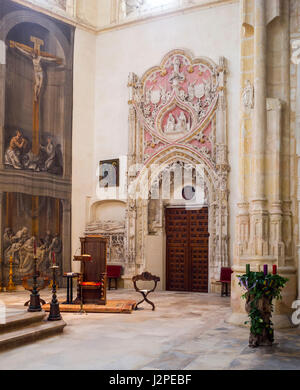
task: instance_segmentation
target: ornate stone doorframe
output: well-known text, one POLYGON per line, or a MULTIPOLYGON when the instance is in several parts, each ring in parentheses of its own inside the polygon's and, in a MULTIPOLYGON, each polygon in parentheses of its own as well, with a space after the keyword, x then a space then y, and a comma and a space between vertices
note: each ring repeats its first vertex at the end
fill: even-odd
MULTIPOLYGON (((148 226, 149 192, 163 171, 170 169, 176 163, 189 165, 193 168, 201 167, 209 194, 210 222, 210 258, 214 271, 212 277, 217 277, 221 266, 229 265, 228 250, 228 176, 229 168, 227 156, 227 136, 225 92, 226 85, 225 78, 226 70, 224 57, 220 58, 219 65, 207 58, 194 58, 186 50, 173 50, 164 57, 160 65, 150 69, 140 78, 132 72, 129 76, 129 140, 128 163, 128 198, 126 222, 126 243, 127 275, 142 272, 147 266, 145 258, 145 239, 149 232, 148 226)), ((163 203, 160 198, 159 207, 161 215, 163 214, 163 203)))

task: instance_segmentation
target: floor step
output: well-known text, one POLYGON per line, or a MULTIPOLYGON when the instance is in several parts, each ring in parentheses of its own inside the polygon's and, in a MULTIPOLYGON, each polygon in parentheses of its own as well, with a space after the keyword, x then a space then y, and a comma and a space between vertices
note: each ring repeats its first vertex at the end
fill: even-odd
POLYGON ((46 320, 39 321, 40 322, 25 326, 21 329, 12 330, 4 334, 0 334, 0 352, 26 344, 34 342, 41 339, 61 333, 66 325, 66 324, 63 320, 51 322, 46 320))
POLYGON ((18 329, 21 328, 38 323, 45 319, 45 318, 47 314, 43 311, 42 312, 30 313, 24 310, 24 311, 19 310, 14 313, 9 313, 9 311, 7 316, 2 316, 0 319, 0 336, 4 333, 10 332, 18 329))

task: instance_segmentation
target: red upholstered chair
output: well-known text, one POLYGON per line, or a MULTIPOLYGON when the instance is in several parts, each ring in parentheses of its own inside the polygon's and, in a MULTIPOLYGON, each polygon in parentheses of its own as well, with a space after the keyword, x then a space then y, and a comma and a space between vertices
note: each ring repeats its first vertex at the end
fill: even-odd
POLYGON ((81 261, 81 272, 79 276, 77 293, 77 297, 74 303, 106 305, 106 273, 99 273, 95 275, 89 272, 94 265, 92 257, 89 255, 83 255, 81 256, 74 256, 74 261, 81 261))
POLYGON ((120 278, 122 269, 122 266, 118 265, 108 265, 107 268, 107 276, 109 284, 109 290, 111 290, 111 280, 114 279, 115 283, 115 289, 117 289, 117 286, 118 278, 120 278))
POLYGON ((233 272, 231 268, 227 267, 222 267, 221 270, 220 279, 221 280, 217 281, 222 283, 221 292, 221 296, 229 296, 229 287, 231 283, 231 275, 233 272))

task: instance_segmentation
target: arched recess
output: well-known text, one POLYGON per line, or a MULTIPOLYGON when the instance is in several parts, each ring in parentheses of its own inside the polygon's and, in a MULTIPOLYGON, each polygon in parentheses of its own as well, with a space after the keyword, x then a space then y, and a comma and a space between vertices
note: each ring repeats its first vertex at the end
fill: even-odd
POLYGON ((125 262, 125 249, 126 245, 125 242, 126 238, 125 233, 126 207, 126 202, 120 200, 110 199, 106 200, 90 199, 87 204, 87 216, 85 234, 88 235, 100 234, 108 238, 108 249, 109 253, 108 260, 108 264, 115 264, 124 266, 125 262))
MULTIPOLYGON (((166 55, 159 66, 152 67, 140 78, 132 72, 129 76, 129 114, 128 197, 126 226, 127 230, 127 240, 126 257, 128 275, 150 267, 147 245, 147 237, 155 232, 149 232, 149 214, 151 187, 163 173, 173 168, 175 164, 189 167, 196 172, 200 169, 203 173, 203 180, 208 193, 207 200, 209 209, 210 251, 210 275, 211 281, 219 276, 220 267, 228 265, 228 176, 229 168, 227 156, 227 147, 225 59, 221 57, 218 65, 206 57, 195 58, 186 50, 176 49, 166 55)), ((166 201, 158 201, 156 206, 160 209, 161 223, 156 233, 164 239, 164 223, 163 212, 166 201)), ((164 250, 162 249, 160 262, 164 262, 164 250)))

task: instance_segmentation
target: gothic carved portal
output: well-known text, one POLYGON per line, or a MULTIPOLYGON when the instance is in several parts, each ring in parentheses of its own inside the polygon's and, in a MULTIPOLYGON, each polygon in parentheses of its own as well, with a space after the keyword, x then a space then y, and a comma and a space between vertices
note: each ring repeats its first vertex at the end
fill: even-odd
POLYGON ((199 174, 202 178, 200 185, 204 202, 208 204, 209 210, 210 253, 209 257, 210 267, 210 278, 218 277, 221 265, 228 265, 228 188, 227 184, 229 168, 227 154, 225 79, 226 71, 225 59, 221 57, 218 65, 207 58, 194 58, 185 50, 174 50, 166 55, 159 66, 151 68, 140 78, 132 72, 129 76, 129 141, 128 164, 128 184, 129 192, 126 223, 126 246, 127 270, 129 274, 146 268, 145 241, 150 234, 164 235, 164 207, 173 201, 163 194, 163 183, 162 176, 169 177, 171 185, 171 199, 176 191, 174 183, 174 175, 166 173, 173 170, 175 165, 192 171, 189 185, 194 186, 199 174), (158 192, 155 199, 151 196, 154 192, 158 192))

